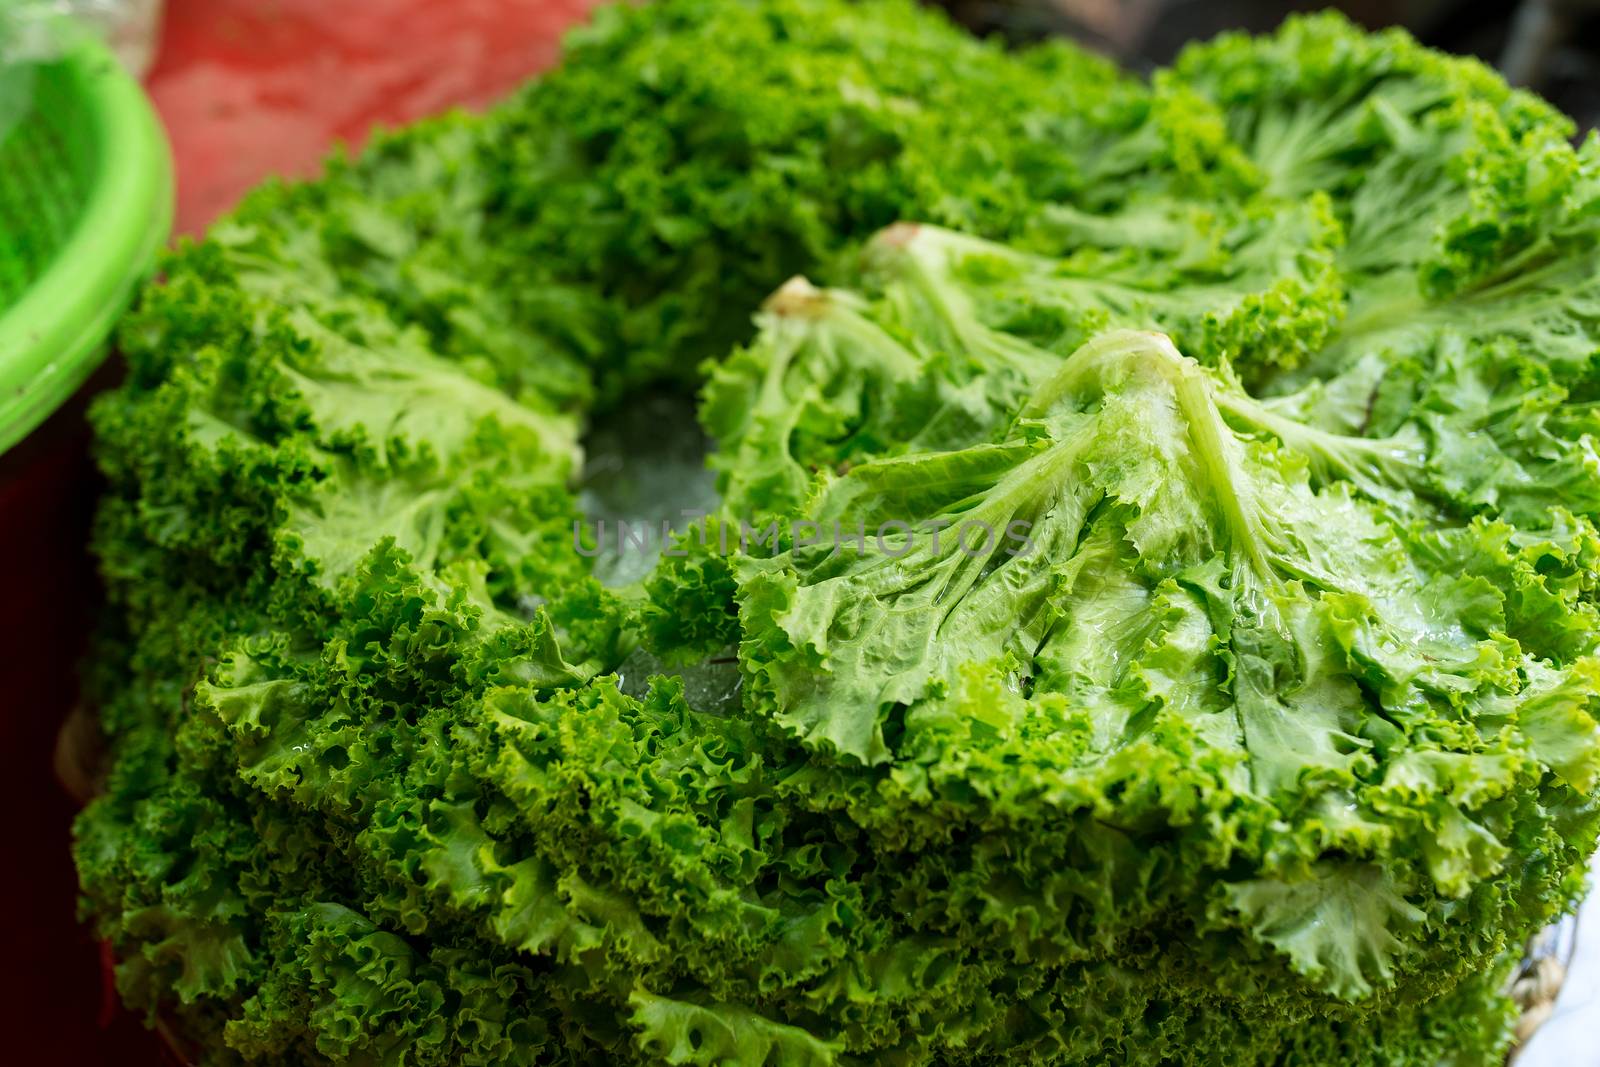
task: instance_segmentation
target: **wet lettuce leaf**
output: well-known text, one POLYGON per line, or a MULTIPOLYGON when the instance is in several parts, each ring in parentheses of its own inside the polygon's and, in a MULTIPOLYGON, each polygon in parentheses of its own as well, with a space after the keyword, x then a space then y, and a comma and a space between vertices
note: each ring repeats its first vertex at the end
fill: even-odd
POLYGON ((1596 394, 1596 144, 1573 148, 1565 119, 1477 66, 1323 15, 1198 46, 1146 81, 1063 43, 1012 53, 970 39, 908 0, 666 0, 604 9, 570 40, 562 66, 497 108, 388 133, 314 182, 269 184, 168 262, 120 329, 129 376, 93 410, 104 492, 94 538, 109 601, 86 681, 108 741, 102 792, 77 822, 83 913, 114 951, 120 995, 211 1064, 490 1065, 1350 1064, 1413 1067, 1501 1063, 1514 1009, 1501 992, 1523 939, 1575 901, 1600 825, 1596 394), (698 389, 723 505, 674 539, 642 582, 607 589, 574 545, 585 430, 606 416, 674 432, 628 399, 649 388, 698 389))

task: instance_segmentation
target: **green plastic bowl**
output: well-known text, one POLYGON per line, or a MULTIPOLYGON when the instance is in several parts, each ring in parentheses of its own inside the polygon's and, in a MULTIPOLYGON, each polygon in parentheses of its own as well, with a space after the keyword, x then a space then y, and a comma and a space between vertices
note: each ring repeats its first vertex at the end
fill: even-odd
POLYGON ((83 33, 76 33, 62 58, 33 68, 31 100, 15 125, 0 133, 0 453, 19 442, 77 390, 104 358, 107 336, 170 233, 173 209, 172 161, 162 128, 139 84, 123 70, 108 48, 83 33))

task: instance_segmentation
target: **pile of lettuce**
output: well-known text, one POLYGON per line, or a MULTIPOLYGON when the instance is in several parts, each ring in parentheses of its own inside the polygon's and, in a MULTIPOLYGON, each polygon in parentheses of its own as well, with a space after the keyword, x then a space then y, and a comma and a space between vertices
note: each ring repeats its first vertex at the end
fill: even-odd
POLYGON ((106 489, 95 539, 111 602, 88 680, 110 745, 102 792, 79 820, 76 850, 87 915, 115 950, 120 993, 206 1064, 496 1065, 1491 1064, 1504 1052, 1512 1009, 1501 988, 1526 936, 1573 905, 1600 828, 1600 360, 1600 140, 1575 150, 1564 118, 1476 65, 1324 16, 1197 46, 1146 82, 1062 44, 1009 55, 900 0, 669 0, 600 11, 554 72, 487 116, 448 116, 392 135, 314 183, 268 186, 167 264, 120 331, 129 377, 94 409, 106 489), (626 419, 641 390, 697 387, 722 499, 637 585, 603 587, 574 537, 583 435, 592 418, 626 419), (709 701, 684 679, 706 665, 738 673, 733 699, 709 701))

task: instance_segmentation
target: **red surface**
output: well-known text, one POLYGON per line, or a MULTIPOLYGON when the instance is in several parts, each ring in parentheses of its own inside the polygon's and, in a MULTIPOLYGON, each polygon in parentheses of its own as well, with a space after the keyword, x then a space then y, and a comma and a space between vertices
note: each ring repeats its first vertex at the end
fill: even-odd
MULTIPOLYGON (((457 105, 482 106, 555 60, 560 31, 586 14, 592 0, 169 0, 162 45, 148 84, 172 139, 178 172, 178 229, 196 233, 265 175, 310 175, 335 140, 356 145, 374 123, 397 124, 457 105)), ((53 780, 50 761, 56 731, 76 697, 75 670, 93 608, 92 564, 82 552, 95 485, 84 454, 81 404, 65 409, 20 447, 0 458, 0 750, 9 764, 0 795, 6 861, 0 894, 4 987, 0 989, 6 1063, 133 1067, 169 1063, 156 1040, 120 1010, 103 1020, 100 950, 73 918, 76 881, 67 852, 73 805, 53 780)))
POLYGON ((204 226, 265 174, 311 174, 333 141, 356 144, 374 123, 396 124, 459 105, 482 106, 555 60, 560 32, 585 14, 589 0, 171 0, 162 49, 147 83, 171 133, 179 174, 178 229, 190 233, 204 226))

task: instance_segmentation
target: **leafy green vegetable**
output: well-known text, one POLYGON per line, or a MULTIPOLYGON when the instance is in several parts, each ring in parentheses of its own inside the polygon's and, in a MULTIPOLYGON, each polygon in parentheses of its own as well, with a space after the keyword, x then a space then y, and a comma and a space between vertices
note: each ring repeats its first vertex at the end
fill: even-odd
MULTIPOLYGON (((847 764, 936 767, 963 790, 980 789, 970 763, 988 747, 1016 740, 1050 786, 1126 825, 1188 823, 1202 811, 1229 831, 1203 849, 1228 848, 1216 881, 1259 939, 1281 950, 1321 989, 1354 1000, 1389 982, 1419 923, 1446 927, 1395 890, 1396 878, 1415 896, 1426 880, 1442 904, 1501 872, 1511 847, 1483 822, 1486 804, 1531 787, 1539 774, 1600 756, 1594 719, 1570 713, 1593 702, 1595 659, 1586 654, 1557 669, 1562 653, 1507 622, 1503 593, 1483 577, 1420 568, 1409 543, 1425 533, 1417 520, 1352 495, 1345 479, 1314 490, 1293 440, 1240 436, 1226 420, 1250 421, 1256 403, 1179 353, 1160 335, 1111 332, 1078 349, 1026 402, 1008 443, 862 463, 820 490, 810 514, 819 521, 919 515, 919 529, 876 554, 850 555, 820 544, 735 563, 745 637, 740 651, 755 707, 820 754, 847 764), (983 662, 1018 696, 951 711, 948 697, 983 662), (1182 777, 1162 758, 1121 761, 1146 746, 1165 755, 1182 738, 1182 777), (1248 858, 1275 876, 1234 883, 1226 875, 1248 858), (1031 739, 1027 720, 1053 705, 1060 724, 1031 739), (1539 735, 1554 722, 1573 753, 1558 755, 1539 735), (1101 800, 1077 790, 1116 768, 1101 800), (1024 528, 1028 544, 1004 545, 993 531, 1024 528), (1075 721, 1088 735, 1072 746, 1056 733, 1075 721), (965 719, 956 743, 946 732, 965 719)), ((1429 457, 1393 458, 1396 475, 1420 478, 1429 457)), ((1369 443, 1322 434, 1327 451, 1369 443)), ((1199 855, 1184 864, 1190 878, 1207 864, 1199 855)))
POLYGON ((313 183, 269 186, 168 263, 121 329, 129 376, 93 412, 107 485, 95 539, 111 602, 89 680, 112 749, 102 794, 79 819, 76 850, 87 916, 115 949, 123 998, 196 1043, 208 1064, 1246 1064, 1496 1064, 1511 1033, 1503 979, 1524 938, 1575 900, 1600 827, 1600 460, 1596 456, 1600 149, 1571 147, 1565 120, 1478 66, 1321 16, 1199 46, 1145 84, 1062 44, 1009 56, 902 0, 664 0, 603 10, 571 40, 563 66, 487 116, 452 115, 391 135, 313 183), (574 542, 584 429, 640 386, 698 384, 723 505, 674 539, 642 583, 605 589, 574 542), (690 684, 698 671, 738 680, 722 700, 690 684))

